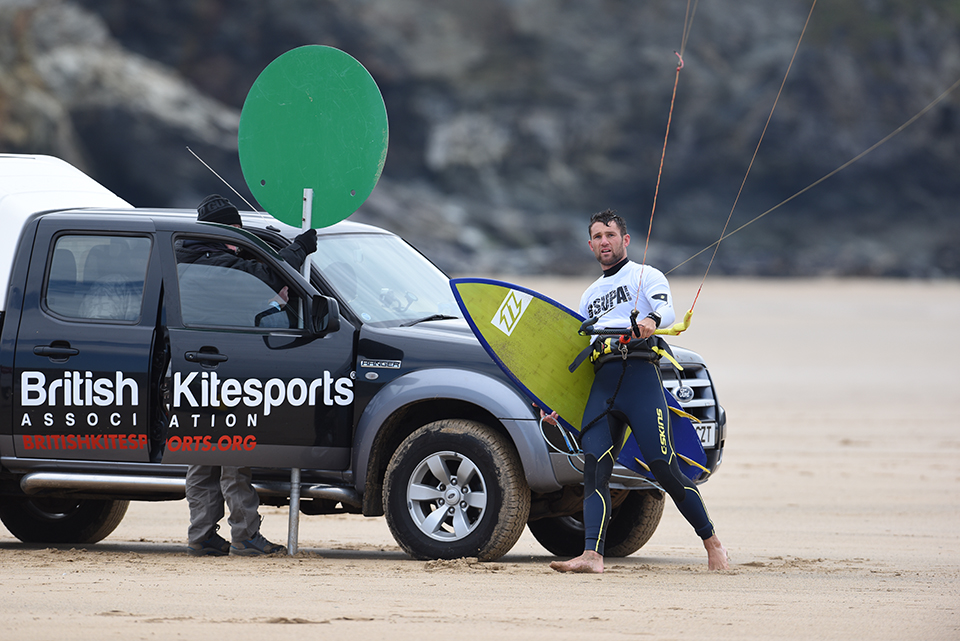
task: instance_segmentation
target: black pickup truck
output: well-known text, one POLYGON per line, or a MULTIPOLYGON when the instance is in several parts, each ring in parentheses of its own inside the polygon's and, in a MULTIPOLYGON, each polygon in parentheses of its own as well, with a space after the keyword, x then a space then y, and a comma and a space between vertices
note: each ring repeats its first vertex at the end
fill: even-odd
MULTIPOLYGON (((263 503, 288 505, 292 467, 301 469, 300 508, 306 514, 355 513, 386 517, 397 542, 415 558, 499 557, 510 550, 526 526, 554 554, 577 554, 582 546, 581 477, 567 457, 549 447, 530 402, 490 360, 460 315, 445 275, 400 237, 375 227, 345 222, 320 231, 308 282, 276 253, 300 231, 257 213, 244 213, 244 229, 197 222, 195 211, 136 209, 66 162, 46 156, 0 155, 0 279, 6 286, 0 316, 0 519, 13 535, 26 542, 93 543, 107 536, 120 522, 130 501, 183 499, 187 464, 250 465, 263 503), (276 293, 252 275, 210 265, 199 280, 176 258, 178 242, 226 242, 285 281, 290 299, 279 314, 268 302, 276 293), (195 289, 199 281, 218 283, 216 288, 195 289)), ((664 494, 646 480, 618 467, 607 554, 620 557, 638 550, 657 528, 664 494)), ((727 425, 706 367, 698 354, 676 347, 683 378, 666 365, 663 376, 686 410, 697 417, 711 473, 720 465, 727 425)))

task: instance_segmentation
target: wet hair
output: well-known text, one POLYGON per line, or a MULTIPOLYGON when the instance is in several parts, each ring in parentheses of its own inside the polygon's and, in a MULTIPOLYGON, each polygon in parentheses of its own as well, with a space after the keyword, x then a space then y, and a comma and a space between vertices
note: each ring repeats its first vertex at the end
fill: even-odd
POLYGON ((606 210, 593 214, 590 219, 588 227, 588 235, 592 234, 592 226, 598 222, 608 226, 612 223, 616 224, 619 229, 621 236, 627 236, 627 225, 623 218, 616 214, 615 210, 607 209, 606 210))

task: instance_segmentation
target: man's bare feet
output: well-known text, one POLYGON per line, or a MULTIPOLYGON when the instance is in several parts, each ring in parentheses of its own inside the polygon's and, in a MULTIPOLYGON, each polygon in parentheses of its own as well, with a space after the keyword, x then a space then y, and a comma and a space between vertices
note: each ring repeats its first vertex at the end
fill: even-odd
POLYGON ((568 561, 555 561, 550 563, 551 569, 560 572, 587 573, 603 573, 604 569, 603 562, 603 556, 592 550, 585 550, 580 556, 568 561))
POLYGON ((715 534, 709 538, 704 540, 703 543, 708 555, 708 566, 710 571, 719 570, 725 570, 729 569, 728 554, 718 538, 715 534))

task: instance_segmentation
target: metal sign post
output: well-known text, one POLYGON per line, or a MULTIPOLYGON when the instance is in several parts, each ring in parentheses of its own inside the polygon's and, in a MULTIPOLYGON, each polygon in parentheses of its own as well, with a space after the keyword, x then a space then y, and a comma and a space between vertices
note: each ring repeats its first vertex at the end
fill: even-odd
MULTIPOLYGON (((289 555, 293 556, 297 553, 298 548, 301 478, 301 468, 291 468, 289 516, 288 521, 288 537, 287 546, 289 555)), ((303 192, 302 230, 307 232, 312 226, 312 213, 313 189, 305 188, 303 192)), ((310 256, 306 255, 302 267, 302 275, 309 283, 311 270, 310 256)))

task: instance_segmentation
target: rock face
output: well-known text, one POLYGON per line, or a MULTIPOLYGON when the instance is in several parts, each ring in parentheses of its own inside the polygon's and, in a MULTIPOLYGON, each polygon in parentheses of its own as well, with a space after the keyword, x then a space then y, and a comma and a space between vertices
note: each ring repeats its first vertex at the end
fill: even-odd
MULTIPOLYGON (((368 67, 382 89, 390 120, 390 146, 384 178, 357 216, 403 234, 448 271, 459 273, 586 273, 597 268, 584 244, 586 214, 610 206, 626 217, 639 247, 647 234, 678 56, 684 55, 647 259, 666 270, 683 263, 675 273, 701 273, 711 252, 683 262, 719 237, 730 212, 729 233, 834 171, 897 129, 960 78, 960 14, 951 1, 857 0, 816 7, 782 93, 776 97, 811 7, 809 1, 719 0, 708 2, 596 0, 492 0, 484 3, 398 0, 0 0, 0 151, 50 153, 78 163, 124 197, 138 205, 192 206, 207 193, 227 189, 186 150, 187 145, 248 197, 236 155, 236 130, 243 99, 257 75, 275 56, 302 44, 325 44, 345 49, 368 67), (741 194, 737 195, 775 98, 777 106, 741 194)), ((960 152, 960 90, 934 105, 916 122, 853 164, 723 241, 712 274, 960 276, 960 185, 954 169, 960 152)))

